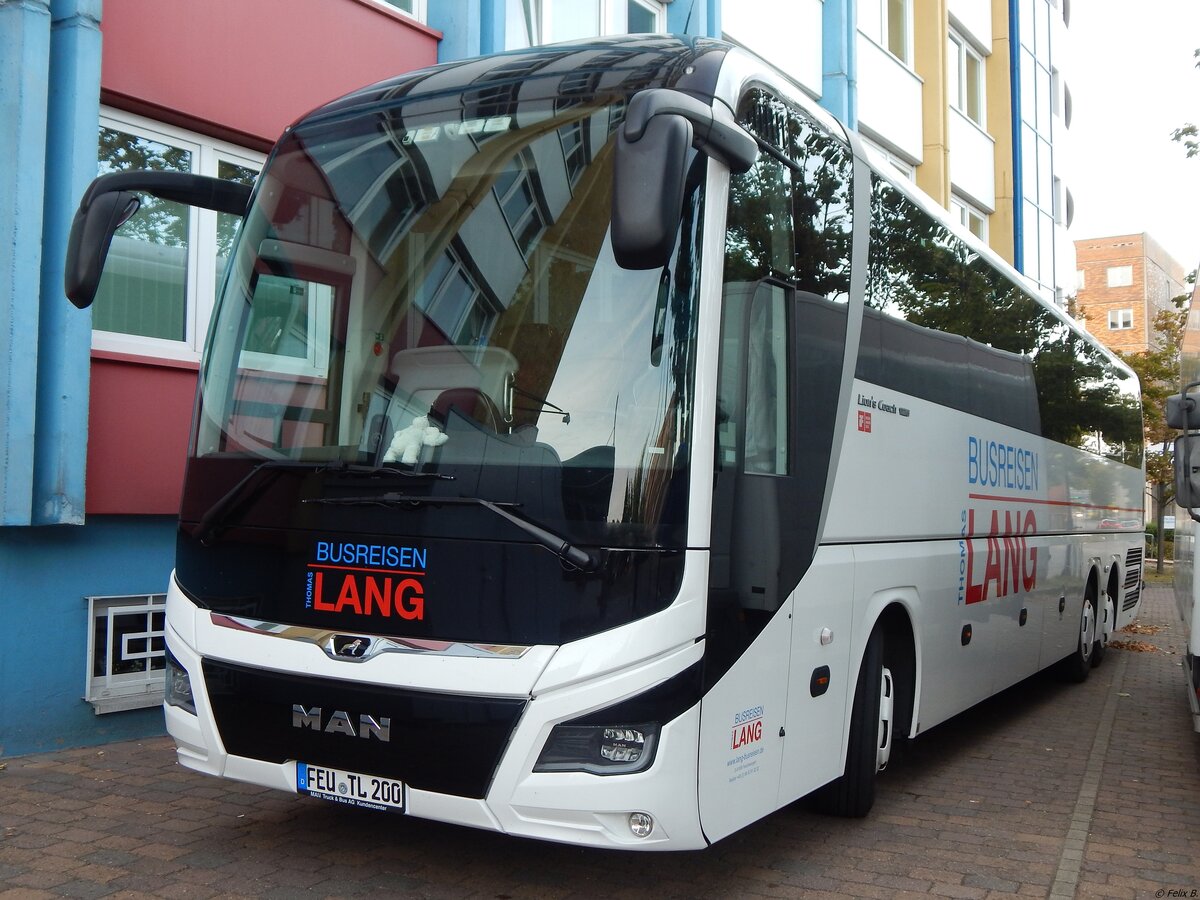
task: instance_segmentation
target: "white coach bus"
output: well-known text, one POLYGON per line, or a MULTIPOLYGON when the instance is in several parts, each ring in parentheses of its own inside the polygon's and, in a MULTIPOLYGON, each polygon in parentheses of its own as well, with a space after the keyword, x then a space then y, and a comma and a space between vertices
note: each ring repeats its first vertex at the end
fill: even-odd
POLYGON ((135 190, 244 215, 204 354, 167 612, 168 726, 183 765, 208 773, 355 805, 538 838, 611 848, 699 849, 807 794, 832 813, 865 816, 892 747, 1053 663, 1082 680, 1140 600, 1143 472, 1138 380, 1060 312, 1034 298, 1000 260, 864 155, 859 141, 765 64, 721 42, 636 35, 440 65, 370 87, 313 112, 285 132, 253 189, 191 176, 119 172, 96 181, 83 200, 72 243, 67 295, 87 304, 113 227, 136 209, 135 190))

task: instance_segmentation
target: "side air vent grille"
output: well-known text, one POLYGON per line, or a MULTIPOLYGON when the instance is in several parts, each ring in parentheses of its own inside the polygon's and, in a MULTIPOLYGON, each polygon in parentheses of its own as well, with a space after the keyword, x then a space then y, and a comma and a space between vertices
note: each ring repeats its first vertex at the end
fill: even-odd
POLYGON ((1129 550, 1127 554, 1125 567, 1124 594, 1122 605, 1122 611, 1128 611, 1136 607, 1139 601, 1142 581, 1143 550, 1140 546, 1129 550))

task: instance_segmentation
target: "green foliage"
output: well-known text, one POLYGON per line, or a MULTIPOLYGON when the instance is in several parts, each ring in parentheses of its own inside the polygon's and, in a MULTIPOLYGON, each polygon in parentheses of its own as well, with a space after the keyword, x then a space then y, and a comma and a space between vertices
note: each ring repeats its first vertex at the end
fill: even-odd
POLYGON ((740 113, 748 128, 781 151, 789 162, 764 152, 749 172, 730 180, 731 208, 737 212, 729 222, 726 240, 726 282, 750 282, 774 275, 793 284, 799 289, 831 300, 848 295, 850 250, 852 242, 850 181, 851 159, 848 149, 813 126, 808 120, 767 94, 754 91, 740 113))
MULTIPOLYGON (((1195 124, 1188 123, 1180 128, 1174 130, 1172 134, 1172 140, 1183 144, 1188 159, 1200 155, 1200 132, 1195 124)), ((1195 66, 1200 69, 1200 49, 1196 49, 1193 54, 1197 61, 1195 66)))
POLYGON ((1076 330, 1017 287, 964 242, 886 183, 878 180, 872 186, 872 227, 866 305, 934 332, 966 336, 973 344, 1029 362, 1034 377, 1042 434, 1048 439, 1079 448, 1096 447, 1097 435, 1103 436, 1104 454, 1135 466, 1141 463, 1142 446, 1138 402, 1128 375, 1112 366, 1107 357, 1076 330))
MULTIPOLYGON (((189 172, 191 167, 191 155, 188 151, 107 127, 101 127, 99 131, 99 170, 101 174, 130 170, 189 172)), ((118 234, 153 244, 172 247, 186 247, 189 216, 183 204, 146 194, 141 196, 138 212, 122 226, 118 234)))
POLYGON ((1180 354, 1183 332, 1187 317, 1187 296, 1181 295, 1173 299, 1173 309, 1158 312, 1153 322, 1154 346, 1142 353, 1122 353, 1118 354, 1137 374, 1141 383, 1143 403, 1143 423, 1146 446, 1147 481, 1160 493, 1164 502, 1173 499, 1173 471, 1170 445, 1176 433, 1165 424, 1164 410, 1166 398, 1179 391, 1180 354))

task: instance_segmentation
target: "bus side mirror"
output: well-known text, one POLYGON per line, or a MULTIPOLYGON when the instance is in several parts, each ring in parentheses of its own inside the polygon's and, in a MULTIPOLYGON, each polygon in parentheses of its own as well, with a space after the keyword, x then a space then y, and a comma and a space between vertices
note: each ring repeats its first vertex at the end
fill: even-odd
POLYGON ((1175 440, 1173 457, 1175 480, 1175 497, 1177 505, 1189 510, 1200 507, 1200 439, 1200 435, 1191 435, 1185 434, 1175 440))
POLYGON ((648 123, 636 141, 627 139, 624 129, 618 134, 614 164, 611 231, 612 247, 616 263, 624 269, 646 270, 664 267, 669 260, 681 218, 685 187, 688 150, 692 140, 692 127, 688 121, 679 116, 656 116, 648 123))
POLYGON ((148 193, 163 199, 241 216, 245 214, 251 192, 250 186, 231 181, 179 172, 125 171, 103 175, 95 179, 85 192, 73 220, 68 242, 64 279, 64 291, 76 308, 85 309, 93 302, 115 231, 138 211, 140 202, 135 192, 148 193))
POLYGON ((1200 414, 1197 414, 1196 401, 1192 396, 1181 393, 1167 398, 1165 409, 1165 419, 1169 428, 1188 431, 1193 427, 1200 428, 1200 414), (1194 427, 1189 421, 1194 422, 1194 427))
MULTIPOLYGON (((1191 388, 1198 387, 1197 382, 1186 386, 1181 393, 1168 397, 1165 408, 1165 417, 1168 427, 1182 430, 1183 434, 1174 443, 1173 461, 1176 504, 1190 511, 1200 507, 1200 432, 1200 414, 1195 397, 1189 393, 1191 388)), ((1196 512, 1191 512, 1192 517, 1196 519, 1196 512)))
POLYGON ((64 277, 65 294, 78 309, 85 309, 92 304, 102 275, 106 259, 115 231, 136 213, 140 205, 138 197, 130 192, 121 191, 102 194, 89 204, 80 206, 75 215, 69 236, 64 277))
POLYGON ((719 103, 712 107, 690 95, 669 89, 651 89, 638 92, 629 102, 624 121, 617 135, 613 177, 611 241, 615 259, 622 268, 642 270, 661 268, 668 263, 681 218, 686 182, 689 145, 705 154, 726 164, 735 173, 746 172, 759 156, 756 140, 736 123, 727 108, 719 103))

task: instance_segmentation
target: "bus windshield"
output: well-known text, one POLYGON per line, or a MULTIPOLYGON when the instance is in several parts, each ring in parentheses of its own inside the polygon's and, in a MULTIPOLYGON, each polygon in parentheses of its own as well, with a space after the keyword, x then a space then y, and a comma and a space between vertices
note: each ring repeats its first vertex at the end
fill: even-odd
MULTIPOLYGON (((675 256, 665 269, 631 272, 615 264, 608 240, 614 132, 624 117, 622 97, 585 101, 557 98, 508 105, 505 110, 469 107, 463 100, 412 102, 312 120, 285 135, 265 169, 232 253, 203 368, 192 453, 197 461, 369 466, 442 477, 408 479, 424 497, 471 497, 518 507, 521 515, 578 542, 617 547, 684 546, 690 430, 704 157, 694 157, 675 256)), ((401 517, 396 527, 418 520, 428 536, 453 537, 455 517, 401 517)))

